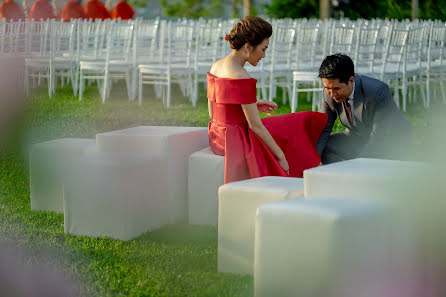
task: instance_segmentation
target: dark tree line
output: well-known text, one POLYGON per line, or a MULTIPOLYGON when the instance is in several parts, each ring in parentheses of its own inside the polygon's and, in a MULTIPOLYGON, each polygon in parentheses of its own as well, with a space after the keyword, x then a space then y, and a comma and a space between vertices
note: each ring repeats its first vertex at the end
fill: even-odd
MULTIPOLYGON (((335 18, 344 17, 352 19, 362 18, 367 19, 377 18, 402 19, 411 18, 411 0, 377 0, 373 1, 367 0, 329 0, 331 4, 330 15, 335 18)), ((224 12, 223 6, 228 5, 230 8, 230 17, 240 17, 244 1, 250 0, 160 0, 163 7, 164 14, 168 16, 181 17, 190 17, 194 18, 203 17, 222 17, 224 12)), ((265 5, 268 16, 278 18, 319 18, 319 0, 272 0, 270 5, 265 5)), ((446 20, 446 0, 419 0, 418 15, 419 19, 435 19, 446 20)), ((251 14, 256 15, 256 7, 251 4, 251 14)))

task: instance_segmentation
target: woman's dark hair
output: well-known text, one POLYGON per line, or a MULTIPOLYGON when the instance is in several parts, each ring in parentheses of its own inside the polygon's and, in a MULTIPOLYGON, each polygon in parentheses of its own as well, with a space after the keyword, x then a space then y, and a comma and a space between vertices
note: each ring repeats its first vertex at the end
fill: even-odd
POLYGON ((238 21, 232 29, 230 33, 230 37, 229 42, 232 49, 238 50, 247 42, 255 47, 261 43, 265 38, 269 38, 272 34, 272 28, 271 24, 259 17, 253 16, 246 16, 238 21))
POLYGON ((350 57, 346 55, 338 53, 333 55, 327 56, 323 61, 319 69, 319 78, 334 79, 339 79, 340 83, 348 84, 350 77, 354 76, 354 66, 353 62, 350 57))

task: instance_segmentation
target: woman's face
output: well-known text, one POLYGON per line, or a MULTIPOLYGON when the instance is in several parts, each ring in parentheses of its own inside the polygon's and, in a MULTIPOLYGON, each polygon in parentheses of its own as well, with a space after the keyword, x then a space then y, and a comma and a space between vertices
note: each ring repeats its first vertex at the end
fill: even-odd
POLYGON ((263 41, 252 50, 251 50, 247 61, 252 65, 255 66, 257 65, 259 61, 265 57, 265 52, 268 47, 269 43, 269 38, 265 38, 263 41))

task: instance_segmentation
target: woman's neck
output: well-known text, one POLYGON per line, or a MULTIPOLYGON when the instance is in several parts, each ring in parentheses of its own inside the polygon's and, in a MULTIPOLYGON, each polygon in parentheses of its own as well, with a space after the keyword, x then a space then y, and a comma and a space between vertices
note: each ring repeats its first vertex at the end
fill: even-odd
POLYGON ((240 66, 242 69, 247 61, 246 57, 242 52, 241 50, 236 51, 238 50, 233 49, 229 55, 227 56, 229 60, 238 66, 240 66))

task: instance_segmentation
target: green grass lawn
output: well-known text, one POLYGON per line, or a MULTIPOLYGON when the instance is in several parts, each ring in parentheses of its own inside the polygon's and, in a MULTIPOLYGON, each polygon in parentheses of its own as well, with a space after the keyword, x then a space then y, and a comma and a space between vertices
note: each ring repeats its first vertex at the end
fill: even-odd
MULTIPOLYGON (((145 99, 143 106, 138 106, 136 101, 128 101, 125 90, 119 86, 114 89, 113 97, 102 104, 95 85, 87 88, 82 103, 73 95, 70 87, 58 88, 53 98, 49 100, 45 88, 37 90, 25 103, 24 110, 9 127, 8 137, 4 138, 0 153, 0 241, 24 250, 22 262, 55 264, 60 273, 77 282, 81 295, 100 296, 253 296, 253 277, 217 273, 217 227, 195 227, 187 225, 168 225, 158 230, 147 233, 134 240, 127 242, 105 238, 91 238, 64 234, 63 215, 50 212, 31 212, 27 152, 31 144, 48 140, 67 137, 94 138, 96 133, 143 125, 207 126, 209 120, 204 90, 202 90, 199 102, 195 109, 175 88, 173 94, 173 106, 168 110, 157 99, 145 99)), ((442 107, 442 103, 435 103, 435 107, 426 111, 418 104, 410 105, 406 116, 414 127, 415 157, 421 159, 430 124, 429 117, 442 107)), ((301 97, 298 110, 310 110, 312 105, 301 97)), ((290 106, 280 104, 277 114, 290 113, 290 106)), ((155 97, 148 87, 145 91, 145 97, 155 97)), ((344 129, 337 123, 336 131, 344 129)))

